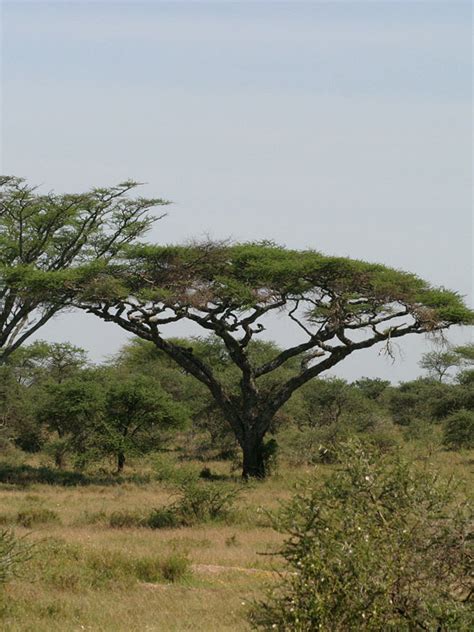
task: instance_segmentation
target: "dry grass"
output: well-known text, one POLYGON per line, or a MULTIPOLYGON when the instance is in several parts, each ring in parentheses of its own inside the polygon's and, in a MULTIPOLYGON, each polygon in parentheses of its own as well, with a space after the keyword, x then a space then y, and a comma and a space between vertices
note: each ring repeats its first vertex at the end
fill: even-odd
MULTIPOLYGON (((308 475, 310 468, 283 468, 277 475, 265 482, 249 486, 238 500, 237 512, 233 520, 172 529, 110 528, 108 518, 112 512, 122 511, 141 513, 169 503, 174 497, 173 486, 166 482, 153 482, 141 485, 129 483, 118 485, 86 485, 74 488, 30 483, 23 488, 5 484, 0 487, 0 522, 13 525, 17 535, 29 534, 26 539, 36 543, 34 555, 24 568, 22 576, 9 583, 0 594, 0 628, 6 632, 77 632, 86 630, 95 632, 198 631, 208 632, 247 631, 246 612, 250 602, 262 595, 266 585, 274 580, 272 570, 278 566, 278 559, 263 554, 277 547, 282 537, 270 528, 264 510, 277 508, 279 501, 290 497, 296 481, 308 475), (55 513, 59 521, 41 522, 25 529, 16 518, 20 512, 37 512, 44 516, 44 509, 55 513), (177 565, 176 576, 165 576, 166 564, 177 565)), ((456 473, 467 480, 466 485, 474 489, 473 455, 442 452, 435 456, 436 462, 445 473, 456 473)), ((216 474, 229 474, 228 464, 207 464, 216 474)), ((322 476, 329 470, 328 466, 320 468, 322 476)))
MULTIPOLYGON (((2 602, 1 629, 7 631, 62 632, 90 630, 103 632, 185 630, 219 631, 247 629, 245 614, 248 603, 259 595, 272 576, 268 571, 276 561, 261 554, 276 546, 280 538, 269 526, 252 527, 253 518, 265 522, 258 510, 259 505, 276 506, 279 498, 289 496, 290 488, 274 480, 248 488, 239 500, 237 515, 230 523, 212 523, 177 529, 110 528, 107 517, 113 512, 124 511, 139 514, 170 502, 174 497, 172 486, 158 482, 140 485, 66 487, 32 484, 23 489, 3 484, 0 490, 0 515, 5 523, 14 525, 16 533, 37 544, 33 560, 23 569, 23 575, 6 586, 2 602), (188 557, 190 564, 190 574, 171 583, 161 577, 146 581, 127 569, 134 561, 165 561, 173 555, 188 557), (56 514, 59 522, 39 522, 27 529, 17 523, 16 516, 22 512, 44 513, 45 509, 56 514), (108 569, 109 577, 100 577, 100 567, 108 569), (255 568, 258 572, 245 572, 255 568)), ((213 472, 223 465, 212 464, 213 472)))

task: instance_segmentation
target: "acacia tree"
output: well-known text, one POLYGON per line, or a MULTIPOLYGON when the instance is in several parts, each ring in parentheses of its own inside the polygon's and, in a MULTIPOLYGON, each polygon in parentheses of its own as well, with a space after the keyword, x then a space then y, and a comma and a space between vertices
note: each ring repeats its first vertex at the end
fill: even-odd
POLYGON ((87 365, 87 354, 85 350, 68 342, 60 343, 49 343, 43 340, 38 340, 29 345, 25 345, 10 354, 4 365, 9 367, 19 384, 29 386, 44 382, 51 381, 59 383, 87 365))
POLYGON ((460 366, 462 359, 460 355, 452 348, 449 347, 445 349, 436 349, 423 354, 421 361, 419 362, 419 366, 427 371, 429 376, 442 383, 445 378, 451 377, 448 372, 450 368, 460 366))
POLYGON ((266 242, 233 245, 213 243, 178 246, 142 246, 131 248, 126 258, 96 275, 94 279, 74 288, 76 305, 154 344, 207 387, 232 428, 243 451, 243 477, 261 477, 265 475, 263 439, 276 413, 297 389, 355 352, 382 343, 388 344, 404 335, 438 331, 454 324, 473 323, 473 315, 456 292, 434 288, 416 276, 379 265, 345 258, 327 257, 317 252, 288 250, 266 242), (228 388, 222 381, 219 374, 195 352, 192 341, 184 345, 163 337, 166 326, 184 320, 218 336, 223 341, 229 357, 240 373, 238 388, 228 388), (251 341, 265 329, 264 321, 272 313, 285 313, 290 325, 298 329, 301 341, 275 353, 271 358, 261 363, 253 361, 249 350, 251 341), (290 375, 285 372, 280 381, 269 381, 266 377, 299 358, 290 375))
POLYGON ((95 432, 102 420, 105 406, 105 390, 99 374, 95 369, 83 369, 61 382, 50 381, 46 384, 36 404, 36 420, 51 432, 57 435, 57 439, 50 442, 48 448, 54 456, 56 466, 60 468, 64 467, 66 454, 71 451, 85 458, 91 446, 96 447, 95 432))
POLYGON ((16 445, 27 451, 36 451, 41 448, 44 439, 41 426, 35 418, 35 412, 41 402, 44 389, 51 384, 59 384, 75 375, 87 365, 87 355, 84 350, 69 343, 49 343, 39 340, 29 345, 24 345, 13 352, 0 366, 0 427, 16 445))
POLYGON ((117 473, 122 473, 127 455, 135 453, 142 454, 156 448, 170 430, 185 426, 187 414, 185 407, 173 400, 152 376, 138 375, 125 375, 117 369, 108 373, 108 382, 105 388, 106 393, 103 417, 96 430, 97 442, 101 451, 115 457, 117 462, 117 473))
POLYGON ((86 273, 88 263, 98 266, 98 262, 106 262, 119 253, 122 248, 144 233, 150 226, 153 220, 148 213, 152 207, 168 203, 162 199, 130 198, 127 194, 139 184, 131 180, 109 188, 95 188, 82 194, 41 194, 21 178, 3 175, 0 179, 0 363, 4 360, 29 337, 64 307, 61 297, 46 284, 35 288, 36 274, 48 272, 63 273, 62 282, 67 282, 67 274, 80 267, 82 274, 86 273))

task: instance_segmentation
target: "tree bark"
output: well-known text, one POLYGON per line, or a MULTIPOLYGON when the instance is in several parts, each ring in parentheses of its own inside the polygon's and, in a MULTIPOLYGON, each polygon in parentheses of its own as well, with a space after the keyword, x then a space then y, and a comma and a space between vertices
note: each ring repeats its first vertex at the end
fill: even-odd
POLYGON ((123 470, 125 462, 125 455, 123 452, 119 452, 117 455, 117 474, 120 474, 123 470))
POLYGON ((56 451, 54 455, 55 465, 58 469, 63 469, 64 465, 64 456, 62 452, 60 451, 56 451))
POLYGON ((263 436, 255 432, 247 432, 241 446, 243 451, 243 467, 242 476, 244 480, 248 480, 252 478, 262 479, 266 477, 264 454, 263 436))

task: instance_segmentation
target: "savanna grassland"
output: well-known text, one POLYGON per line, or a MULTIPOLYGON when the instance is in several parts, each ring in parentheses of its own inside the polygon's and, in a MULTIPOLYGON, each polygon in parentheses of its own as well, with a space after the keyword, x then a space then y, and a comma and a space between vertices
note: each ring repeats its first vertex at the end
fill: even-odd
MULTIPOLYGON (((269 514, 294 493, 295 486, 313 476, 323 478, 334 469, 335 465, 294 466, 282 461, 274 474, 265 481, 242 485, 228 462, 179 461, 170 455, 160 456, 152 455, 131 462, 119 478, 100 469, 77 478, 42 465, 39 457, 22 458, 15 454, 4 462, 0 492, 0 521, 24 541, 27 556, 12 579, 4 586, 1 601, 1 629, 10 632, 64 632, 86 630, 97 632, 123 632, 200 630, 205 632, 250 629, 247 614, 252 602, 263 597, 268 586, 279 581, 278 571, 284 568, 281 558, 267 553, 277 550, 283 536, 273 529, 269 514), (196 485, 207 490, 238 489, 238 494, 222 514, 171 527, 152 528, 144 522, 153 510, 176 504, 183 482, 204 473, 196 485)), ((473 451, 450 452, 430 449, 414 443, 404 447, 406 453, 422 470, 433 465, 446 477, 453 475, 462 481, 460 493, 469 495, 474 488, 473 451)))
MULTIPOLYGON (((241 495, 234 510, 225 519, 187 527, 153 529, 127 525, 114 528, 110 526, 111 516, 128 516, 131 522, 150 509, 168 504, 174 497, 173 483, 154 481, 143 483, 128 482, 126 476, 121 484, 94 484, 66 486, 31 483, 25 485, 3 484, 0 493, 1 519, 4 524, 15 524, 15 532, 33 546, 30 560, 24 564, 20 576, 6 586, 2 607, 2 628, 10 631, 91 630, 246 630, 245 610, 248 603, 262 594, 265 584, 273 579, 273 570, 278 567, 278 560, 263 554, 276 547, 281 537, 269 527, 269 521, 262 509, 276 508, 279 500, 288 497, 297 476, 295 472, 286 471, 265 483, 248 486, 241 495)), ((220 464, 209 464, 214 472, 227 469, 220 464)), ((208 481, 204 485, 213 486, 216 482, 208 481)), ((197 471, 204 466, 196 463, 197 471)))

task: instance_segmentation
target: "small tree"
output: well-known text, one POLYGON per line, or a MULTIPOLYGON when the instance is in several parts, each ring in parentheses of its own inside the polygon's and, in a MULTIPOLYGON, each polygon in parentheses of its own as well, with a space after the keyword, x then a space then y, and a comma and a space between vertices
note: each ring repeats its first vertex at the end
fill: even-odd
POLYGON ((48 343, 44 341, 37 341, 30 345, 24 345, 12 352, 0 366, 0 392, 1 426, 6 436, 22 449, 28 451, 39 451, 44 441, 44 434, 42 426, 35 417, 35 411, 41 403, 44 389, 51 383, 60 383, 76 374, 86 365, 87 356, 85 351, 69 343, 48 343))
POLYGON ((421 421, 431 423, 435 421, 439 417, 438 410, 446 404, 451 398, 453 394, 453 386, 434 380, 427 378, 419 378, 412 381, 402 383, 397 387, 390 388, 388 399, 388 407, 390 411, 394 422, 404 426, 408 426, 416 421, 421 421))
POLYGON ((279 586, 251 613, 255 628, 283 632, 306 632, 314 630, 325 632, 343 632, 351 630, 406 632, 418 630, 453 630, 465 632, 472 629, 474 613, 472 609, 472 540, 470 536, 470 515, 467 505, 453 501, 453 484, 444 482, 435 474, 417 470, 397 455, 380 456, 354 443, 345 446, 340 455, 343 465, 322 484, 316 480, 286 505, 277 526, 288 536, 280 552, 288 566, 279 586))
POLYGON ((300 392, 303 399, 303 406, 297 422, 310 427, 318 427, 338 424, 341 420, 349 418, 352 422, 356 419, 360 425, 368 423, 374 412, 374 403, 364 396, 361 391, 342 379, 333 377, 324 379, 315 379, 303 387, 300 392))
POLYGON ((39 194, 35 187, 29 186, 22 178, 3 176, 0 180, 0 361, 4 360, 68 303, 66 294, 51 293, 53 288, 47 284, 36 285, 37 276, 47 272, 61 273, 63 283, 77 279, 77 268, 81 266, 82 274, 86 273, 88 264, 96 267, 99 263, 108 261, 148 229, 153 220, 147 213, 154 207, 168 203, 162 199, 129 198, 127 194, 139 184, 131 181, 108 188, 96 188, 81 194, 39 194))
POLYGON ((450 368, 460 366, 461 362, 460 356, 452 349, 449 348, 445 350, 441 349, 434 350, 423 354, 422 358, 419 364, 421 368, 427 371, 429 376, 430 377, 441 382, 446 378, 450 377, 448 372, 450 368))
POLYGON ((90 449, 97 451, 97 446, 94 438, 96 429, 103 418, 105 405, 105 390, 97 372, 92 370, 85 370, 59 383, 55 382, 48 382, 36 404, 37 408, 36 415, 39 422, 46 426, 48 430, 56 435, 50 446, 57 467, 62 468, 64 464, 64 458, 68 452, 75 452, 85 458, 90 449))
POLYGON ((327 257, 313 251, 293 251, 267 243, 227 245, 211 244, 161 247, 149 246, 131 248, 126 258, 102 271, 89 281, 75 284, 76 305, 154 344, 206 386, 230 425, 243 451, 243 477, 263 477, 265 473, 263 440, 275 415, 297 389, 355 352, 382 343, 386 345, 405 335, 438 331, 455 324, 473 323, 473 315, 455 292, 431 287, 416 276, 379 265, 335 257, 327 257), (197 355, 192 344, 184 346, 164 337, 163 331, 169 324, 186 321, 218 336, 224 344, 228 357, 239 373, 238 392, 228 390, 212 367, 197 355), (289 327, 295 327, 302 341, 274 353, 270 359, 260 363, 252 360, 250 343, 265 329, 264 318, 272 313, 286 313, 289 327), (295 361, 298 368, 270 385, 264 378, 295 361))
POLYGON ((29 452, 35 452, 39 450, 43 442, 41 428, 35 421, 33 399, 31 390, 18 382, 11 367, 7 365, 0 365, 0 450, 12 443, 29 452))
POLYGON ((36 415, 38 420, 54 437, 48 445, 58 467, 63 467, 65 456, 71 452, 80 463, 110 455, 116 459, 118 473, 123 470, 127 455, 145 453, 160 446, 169 430, 184 426, 189 412, 163 390, 157 380, 150 376, 129 374, 122 369, 89 369, 80 370, 60 382, 49 381, 42 385, 36 404, 36 415))
POLYGON ((173 400, 152 377, 139 376, 124 376, 117 372, 109 374, 106 386, 105 406, 103 416, 94 433, 101 452, 115 456, 117 460, 117 473, 122 472, 128 453, 140 454, 157 448, 168 430, 184 427, 187 416, 187 412, 183 406, 173 400))
POLYGON ((47 381, 61 382, 86 366, 87 362, 87 354, 85 350, 68 342, 62 343, 49 343, 40 339, 31 344, 19 348, 8 356, 6 363, 12 370, 19 384, 28 386, 47 381))

